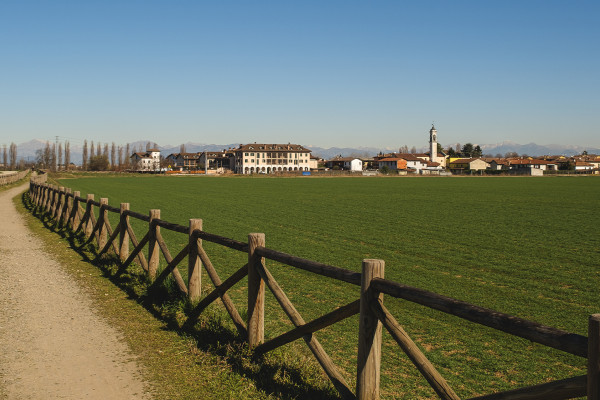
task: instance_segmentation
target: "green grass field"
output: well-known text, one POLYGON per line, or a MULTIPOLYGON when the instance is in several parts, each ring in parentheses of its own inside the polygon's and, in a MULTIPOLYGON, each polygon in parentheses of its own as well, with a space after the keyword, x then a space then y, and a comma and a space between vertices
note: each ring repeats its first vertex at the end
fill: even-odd
MULTIPOLYGON (((595 230, 600 222, 600 180, 594 177, 504 178, 325 178, 151 177, 86 177, 60 180, 61 185, 109 199, 109 205, 130 202, 132 210, 146 214, 151 207, 161 209, 161 219, 186 225, 189 218, 203 218, 205 231, 245 241, 249 232, 264 232, 268 247, 310 259, 358 271, 364 258, 380 258, 386 261, 386 278, 573 332, 586 335, 588 314, 600 312, 600 273, 600 238, 595 230)), ((387 296, 386 305, 462 398, 585 373, 585 360, 387 296)), ((273 263, 266 264, 306 321, 358 298, 358 288, 273 263)), ((382 397, 435 398, 434 393, 393 341, 384 332, 382 397)), ((316 334, 320 341, 353 386, 355 371, 358 320, 356 316, 316 334)), ((223 280, 246 262, 247 255, 206 243, 205 248, 223 280)), ((292 326, 271 296, 267 295, 265 334, 271 338, 292 326)), ((173 256, 185 245, 187 237, 162 231, 173 256)), ((240 309, 245 309, 245 281, 232 288, 232 297, 240 309)), ((138 237, 145 233, 143 223, 133 224, 138 237)), ((301 342, 290 345, 307 353, 301 342)))

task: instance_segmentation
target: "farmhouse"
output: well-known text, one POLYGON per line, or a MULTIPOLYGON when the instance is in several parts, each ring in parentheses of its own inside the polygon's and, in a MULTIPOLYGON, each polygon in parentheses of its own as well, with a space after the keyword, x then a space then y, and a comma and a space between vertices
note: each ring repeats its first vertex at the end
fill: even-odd
POLYGON ((310 171, 310 155, 311 151, 300 145, 294 144, 260 144, 254 143, 252 144, 241 145, 233 151, 235 155, 234 173, 243 174, 261 173, 266 174, 277 172, 298 171, 310 171))
POLYGON ((160 168, 160 150, 156 149, 150 149, 145 152, 139 152, 133 153, 130 157, 131 163, 134 169, 138 171, 158 171, 160 168))
POLYGON ((223 171, 224 170, 231 170, 235 164, 235 153, 231 151, 224 150, 220 152, 202 152, 199 157, 198 161, 200 165, 211 170, 223 171))
POLYGON ((467 171, 482 171, 487 169, 490 165, 484 160, 480 158, 458 158, 452 159, 451 157, 449 164, 449 169, 454 173, 461 173, 467 171))
POLYGON ((339 156, 325 162, 326 167, 332 169, 337 169, 353 171, 363 171, 363 161, 357 158, 353 157, 343 157, 339 156))
POLYGON ((543 175, 543 171, 550 170, 556 170, 558 165, 551 161, 542 160, 538 159, 510 159, 509 161, 511 170, 518 174, 533 175, 543 175))

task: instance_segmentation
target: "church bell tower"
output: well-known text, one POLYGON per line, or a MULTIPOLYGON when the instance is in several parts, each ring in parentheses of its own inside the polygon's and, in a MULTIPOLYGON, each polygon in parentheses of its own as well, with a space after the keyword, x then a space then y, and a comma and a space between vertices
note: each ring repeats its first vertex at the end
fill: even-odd
POLYGON ((437 132, 434 125, 432 123, 432 127, 429 132, 430 136, 430 141, 429 139, 430 147, 430 161, 434 162, 437 158, 437 132))

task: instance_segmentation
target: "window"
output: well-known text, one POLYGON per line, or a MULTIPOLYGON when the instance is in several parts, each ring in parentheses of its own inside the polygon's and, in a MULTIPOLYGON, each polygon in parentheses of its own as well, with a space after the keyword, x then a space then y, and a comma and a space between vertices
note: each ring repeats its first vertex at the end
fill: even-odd
POLYGON ((247 156, 250 154, 248 153, 243 154, 246 156, 247 156))

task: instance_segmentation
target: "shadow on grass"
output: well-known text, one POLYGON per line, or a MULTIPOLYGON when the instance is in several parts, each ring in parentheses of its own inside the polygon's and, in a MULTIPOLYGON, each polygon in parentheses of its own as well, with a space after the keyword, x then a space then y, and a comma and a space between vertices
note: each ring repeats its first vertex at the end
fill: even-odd
POLYGON ((75 233, 69 228, 53 219, 50 213, 35 206, 25 191, 22 196, 22 201, 26 209, 42 222, 45 228, 55 233, 68 242, 71 249, 81 256, 82 260, 99 268, 103 275, 127 294, 128 298, 137 302, 159 320, 167 324, 163 329, 173 331, 186 338, 192 338, 199 350, 219 356, 228 363, 233 370, 254 382, 257 388, 282 399, 335 399, 339 398, 333 386, 322 378, 323 374, 314 367, 302 362, 301 358, 289 351, 280 349, 259 357, 254 357, 247 345, 238 332, 226 324, 228 316, 223 312, 210 307, 204 310, 197 322, 193 326, 185 325, 186 315, 192 308, 187 299, 180 294, 172 279, 167 279, 163 285, 151 288, 149 279, 141 267, 132 263, 125 269, 121 268, 121 263, 117 255, 105 255, 97 257, 98 248, 92 243, 86 243, 85 235, 80 231, 75 233))

